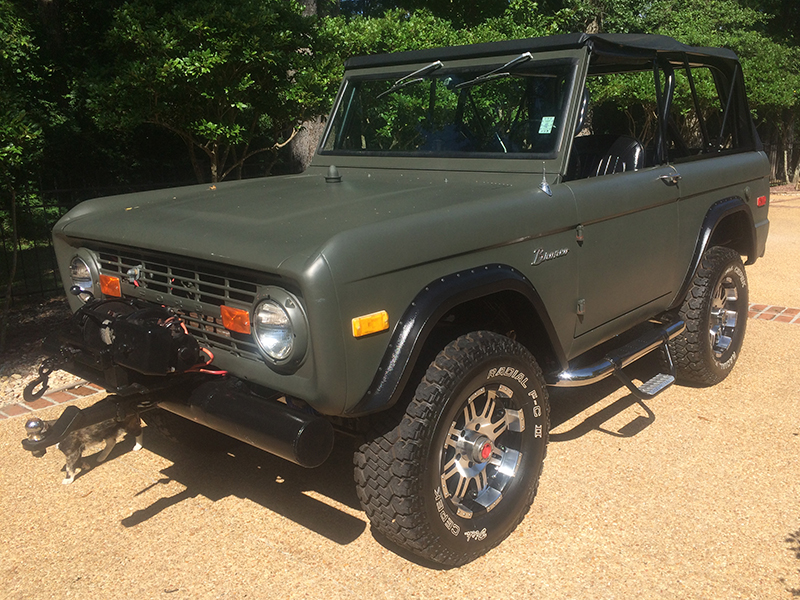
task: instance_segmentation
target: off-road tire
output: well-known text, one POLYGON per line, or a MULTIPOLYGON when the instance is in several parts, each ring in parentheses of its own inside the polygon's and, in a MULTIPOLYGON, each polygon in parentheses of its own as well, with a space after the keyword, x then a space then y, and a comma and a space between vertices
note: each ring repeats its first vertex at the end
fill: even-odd
POLYGON ((680 317, 686 322, 686 331, 669 343, 679 382, 704 386, 711 386, 723 380, 732 370, 738 358, 744 338, 749 307, 747 279, 740 255, 730 248, 715 246, 706 250, 688 293, 680 310, 680 317))
POLYGON ((528 511, 536 493, 546 451, 549 422, 548 394, 541 371, 533 356, 521 344, 496 333, 482 331, 465 334, 446 346, 430 365, 400 421, 370 437, 354 455, 357 494, 373 527, 393 542, 427 560, 449 566, 465 564, 495 547, 516 528, 528 511))

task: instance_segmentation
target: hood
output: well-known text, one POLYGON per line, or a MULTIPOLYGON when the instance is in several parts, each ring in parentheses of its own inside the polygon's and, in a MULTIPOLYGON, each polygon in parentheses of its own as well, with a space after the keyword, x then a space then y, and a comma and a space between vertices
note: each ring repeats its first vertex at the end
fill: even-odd
POLYGON ((64 216, 55 227, 56 234, 239 265, 248 268, 276 271, 291 257, 293 264, 304 263, 322 251, 327 242, 345 233, 415 214, 441 210, 473 198, 483 198, 507 191, 508 186, 494 182, 476 181, 474 176, 463 176, 461 181, 454 181, 452 173, 342 169, 342 182, 326 183, 324 169, 312 169, 304 174, 176 188, 102 198, 84 202, 64 216))

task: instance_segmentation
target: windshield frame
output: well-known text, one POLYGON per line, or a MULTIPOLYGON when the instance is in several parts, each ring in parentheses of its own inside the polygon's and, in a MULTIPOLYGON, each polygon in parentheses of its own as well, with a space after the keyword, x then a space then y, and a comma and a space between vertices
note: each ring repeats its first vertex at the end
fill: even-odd
MULTIPOLYGON (((379 159, 383 161, 390 158, 399 159, 404 163, 422 160, 438 162, 452 160, 470 161, 474 169, 476 160, 485 163, 506 162, 523 160, 536 163, 540 171, 543 160, 549 163, 547 168, 552 169, 558 165, 552 164, 564 151, 566 142, 570 136, 566 135, 574 122, 575 90, 582 80, 588 52, 583 49, 533 53, 532 59, 521 66, 525 70, 543 65, 552 64, 567 71, 566 89, 558 117, 561 125, 556 132, 556 138, 551 151, 538 153, 527 151, 518 152, 450 151, 398 151, 325 148, 329 145, 330 136, 334 135, 334 124, 344 102, 349 99, 353 83, 365 80, 385 79, 388 87, 397 79, 429 65, 429 61, 419 63, 381 66, 347 70, 345 74, 317 150, 316 164, 330 164, 335 159, 338 164, 342 164, 342 159, 351 164, 358 160, 379 159)), ((509 55, 484 57, 478 56, 464 59, 444 61, 444 68, 433 71, 427 79, 440 77, 452 71, 476 70, 479 74, 501 68, 509 62, 520 57, 519 52, 509 55)))

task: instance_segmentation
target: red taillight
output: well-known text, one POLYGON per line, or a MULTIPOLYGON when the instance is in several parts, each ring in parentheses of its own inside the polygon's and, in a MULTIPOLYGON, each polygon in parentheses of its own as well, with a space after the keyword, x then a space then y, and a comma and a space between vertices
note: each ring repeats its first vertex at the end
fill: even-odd
POLYGON ((251 326, 248 311, 241 309, 234 308, 223 305, 220 308, 222 321, 225 328, 232 331, 244 334, 251 334, 251 326))
POLYGON ((767 196, 761 196, 757 198, 757 207, 764 207, 767 203, 767 196))

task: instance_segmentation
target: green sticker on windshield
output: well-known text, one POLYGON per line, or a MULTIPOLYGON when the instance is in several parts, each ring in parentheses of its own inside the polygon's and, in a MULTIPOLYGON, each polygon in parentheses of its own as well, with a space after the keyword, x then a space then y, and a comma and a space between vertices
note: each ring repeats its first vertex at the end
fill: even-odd
POLYGON ((555 117, 551 116, 546 116, 548 117, 543 117, 540 126, 538 133, 541 134, 550 134, 553 128, 554 124, 555 117))

